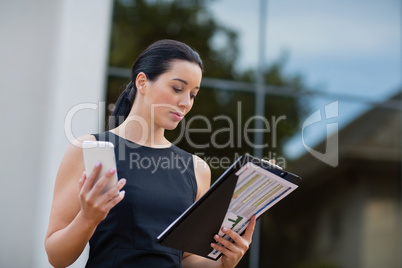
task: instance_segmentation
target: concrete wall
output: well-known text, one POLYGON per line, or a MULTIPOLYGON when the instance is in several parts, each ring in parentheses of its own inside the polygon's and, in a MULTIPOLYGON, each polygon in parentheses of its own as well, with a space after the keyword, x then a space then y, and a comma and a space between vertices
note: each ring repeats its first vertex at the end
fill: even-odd
POLYGON ((377 169, 372 168, 370 173, 365 174, 369 199, 366 203, 364 209, 362 229, 363 236, 361 249, 362 253, 363 267, 368 268, 382 267, 393 268, 402 267, 401 250, 401 242, 402 229, 401 214, 400 177, 395 175, 400 173, 400 165, 388 166, 384 163, 377 163, 377 169))
MULTIPOLYGON (((343 173, 338 176, 346 179, 344 181, 338 180, 329 185, 326 189, 321 189, 322 193, 321 198, 315 199, 322 205, 318 210, 317 220, 317 226, 311 254, 311 258, 315 259, 316 263, 332 265, 327 267, 357 268, 362 267, 360 254, 362 236, 361 226, 364 224, 363 219, 363 211, 367 198, 367 191, 365 185, 364 180, 359 178, 355 179, 350 177, 347 173, 343 173)), ((338 178, 332 178, 333 181, 338 178)))
POLYGON ((383 198, 376 200, 370 200, 366 207, 365 212, 364 238, 362 247, 363 257, 363 267, 368 268, 375 268, 379 267, 396 268, 400 267, 400 249, 399 244, 401 224, 398 215, 400 208, 393 198, 383 198))
MULTIPOLYGON (((96 109, 104 94, 112 4, 111 0, 92 1, 88 0, 22 0, 18 1, 4 0, 0 3, 0 107, 1 125, 0 138, 2 145, 0 152, 0 165, 2 172, 0 202, 0 267, 49 267, 43 245, 51 204, 54 181, 58 166, 69 143, 66 132, 76 136, 98 131, 102 117, 96 109), (88 108, 80 111, 76 110, 78 104, 88 108), (72 120, 65 125, 65 119, 69 114, 72 120), (77 112, 73 114, 74 108, 77 112)), ((83 259, 74 266, 83 267, 83 259)))

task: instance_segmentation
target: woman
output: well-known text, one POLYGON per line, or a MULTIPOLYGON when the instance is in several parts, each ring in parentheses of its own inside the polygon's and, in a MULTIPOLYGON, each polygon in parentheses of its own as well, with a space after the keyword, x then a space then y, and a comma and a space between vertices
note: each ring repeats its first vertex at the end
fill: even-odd
POLYGON ((250 243, 255 223, 255 217, 242 237, 231 230, 223 231, 236 242, 231 243, 217 235, 212 238, 223 245, 212 243, 211 250, 216 249, 223 253, 223 257, 216 262, 196 255, 165 247, 157 243, 156 237, 193 202, 201 196, 210 187, 210 169, 203 160, 180 149, 168 141, 164 135, 165 129, 174 129, 192 107, 195 97, 200 89, 203 65, 198 53, 185 44, 171 40, 162 40, 151 45, 141 54, 132 67, 132 79, 117 101, 109 122, 109 131, 99 134, 80 137, 68 148, 60 165, 55 184, 53 203, 45 243, 49 261, 54 267, 65 267, 73 263, 81 254, 88 241, 90 245, 90 251, 87 267, 182 267, 235 267, 247 250, 250 243), (94 179, 102 166, 99 162, 90 174, 85 174, 82 153, 81 142, 85 140, 106 140, 114 143, 117 162, 117 172, 120 179, 114 188, 103 194, 100 191, 116 170, 110 169, 103 178, 94 183, 94 179))

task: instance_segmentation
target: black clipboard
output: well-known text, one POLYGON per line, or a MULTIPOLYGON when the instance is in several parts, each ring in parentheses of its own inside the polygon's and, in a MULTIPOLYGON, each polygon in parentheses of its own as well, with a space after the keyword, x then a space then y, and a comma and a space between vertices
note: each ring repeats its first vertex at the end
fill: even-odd
POLYGON ((162 245, 198 255, 214 260, 220 259, 207 256, 214 250, 209 244, 214 241, 213 236, 218 233, 224 219, 232 198, 238 179, 236 172, 240 170, 243 166, 250 162, 296 185, 300 182, 301 178, 276 166, 265 161, 252 156, 247 153, 237 159, 215 182, 203 196, 194 203, 179 217, 157 237, 157 241, 162 245))

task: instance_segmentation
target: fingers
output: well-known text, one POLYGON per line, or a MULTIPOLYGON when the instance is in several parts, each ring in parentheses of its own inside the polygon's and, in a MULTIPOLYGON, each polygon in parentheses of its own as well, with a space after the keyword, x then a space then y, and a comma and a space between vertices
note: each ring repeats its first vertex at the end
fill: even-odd
POLYGON ((231 258, 233 256, 234 252, 230 250, 226 247, 217 243, 211 243, 211 247, 217 250, 223 254, 225 256, 231 258))
POLYGON ((105 210, 109 211, 111 209, 123 199, 125 195, 125 191, 122 191, 117 194, 116 193, 112 199, 108 201, 107 205, 105 206, 105 210))
POLYGON ((214 238, 217 243, 212 243, 211 246, 215 249, 219 250, 221 252, 225 255, 227 255, 230 253, 236 253, 240 252, 242 256, 248 248, 248 243, 242 239, 242 237, 232 230, 231 230, 224 227, 223 226, 222 231, 230 237, 234 242, 234 243, 227 239, 222 236, 216 235, 215 234, 214 238))
POLYGON ((82 188, 81 191, 85 193, 90 191, 93 187, 95 180, 99 173, 101 169, 102 164, 99 161, 94 167, 91 173, 87 176, 85 180, 82 188))
POLYGON ((225 267, 235 267, 244 255, 248 249, 249 243, 246 241, 239 235, 235 232, 231 230, 226 228, 222 228, 223 233, 227 234, 231 238, 234 240, 234 243, 218 235, 215 235, 214 238, 218 243, 211 243, 211 247, 221 252, 223 255, 222 261, 225 267))
POLYGON ((248 249, 251 243, 252 237, 255 227, 256 222, 256 218, 254 214, 251 218, 248 226, 243 236, 240 235, 234 231, 228 228, 223 227, 222 232, 228 236, 234 241, 233 243, 229 240, 219 235, 215 235, 214 238, 217 243, 211 243, 211 247, 223 253, 226 257, 231 258, 238 259, 242 257, 248 249))
POLYGON ((222 230, 222 232, 231 238, 234 242, 234 243, 222 237, 221 236, 219 242, 226 247, 234 251, 237 246, 241 247, 242 250, 247 250, 248 248, 249 242, 244 239, 244 238, 234 231, 228 228, 223 227, 222 230))
POLYGON ((116 200, 114 199, 119 199, 120 197, 124 197, 124 191, 120 192, 119 191, 123 188, 126 183, 126 179, 122 178, 123 179, 120 179, 116 185, 101 196, 100 201, 101 202, 107 202, 109 201, 113 203, 116 200))
POLYGON ((110 189, 104 193, 101 192, 105 186, 108 181, 115 178, 114 176, 117 171, 113 168, 107 171, 99 180, 95 181, 96 175, 100 172, 101 164, 95 166, 89 177, 86 177, 85 172, 83 174, 79 182, 80 188, 81 188, 80 195, 81 209, 86 219, 93 223, 97 224, 105 218, 111 209, 123 199, 125 195, 125 191, 120 191, 126 183, 126 179, 121 179, 110 189))
POLYGON ((93 194, 95 195, 99 195, 99 194, 103 189, 110 179, 115 175, 116 171, 114 168, 110 168, 105 174, 105 175, 98 179, 100 180, 96 181, 92 189, 93 194))
POLYGON ((83 186, 86 179, 86 175, 85 170, 82 174, 82 175, 79 181, 79 191, 81 191, 83 186))
POLYGON ((221 236, 217 235, 214 236, 215 241, 219 243, 220 244, 215 244, 215 248, 213 245, 213 247, 221 252, 226 255, 230 252, 237 252, 237 245, 236 245, 227 239, 221 236))
MULTIPOLYGON (((81 189, 82 194, 87 195, 85 194, 89 194, 92 196, 98 196, 101 192, 102 190, 108 182, 114 175, 117 171, 113 168, 112 168, 105 173, 102 177, 97 180, 96 179, 102 167, 102 165, 100 162, 96 164, 91 173, 86 179, 83 183, 83 185, 81 189)), ((116 194, 121 188, 115 191, 116 194)))
POLYGON ((252 240, 252 236, 255 228, 256 221, 256 217, 257 216, 253 215, 250 220, 249 224, 243 236, 244 240, 245 238, 250 244, 252 240))
POLYGON ((119 198, 124 197, 124 193, 119 196, 119 192, 124 186, 127 180, 123 179, 119 180, 114 186, 105 193, 101 193, 107 183, 114 177, 116 171, 113 167, 105 173, 102 177, 97 180, 96 179, 102 167, 100 162, 95 165, 95 166, 91 173, 87 178, 85 171, 79 181, 80 193, 80 197, 95 205, 99 204, 103 204, 113 199, 119 200, 119 198))
MULTIPOLYGON (((222 230, 222 232, 231 238, 234 242, 234 243, 238 243, 242 241, 239 240, 241 240, 241 236, 234 231, 225 227, 223 227, 222 230)), ((228 242, 230 243, 224 243, 225 246, 229 244, 233 244, 233 243, 226 239, 225 240, 222 236, 223 240, 229 241, 228 242)))

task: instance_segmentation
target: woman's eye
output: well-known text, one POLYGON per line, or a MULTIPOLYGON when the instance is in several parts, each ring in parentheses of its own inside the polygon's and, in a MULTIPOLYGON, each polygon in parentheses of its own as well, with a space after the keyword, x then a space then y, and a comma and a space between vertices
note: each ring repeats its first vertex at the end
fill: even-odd
POLYGON ((174 91, 177 92, 181 92, 182 90, 178 88, 173 87, 174 91))
POLYGON ((193 99, 197 98, 196 97, 196 94, 190 94, 190 98, 193 99))

